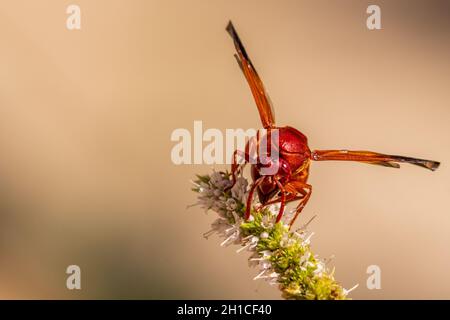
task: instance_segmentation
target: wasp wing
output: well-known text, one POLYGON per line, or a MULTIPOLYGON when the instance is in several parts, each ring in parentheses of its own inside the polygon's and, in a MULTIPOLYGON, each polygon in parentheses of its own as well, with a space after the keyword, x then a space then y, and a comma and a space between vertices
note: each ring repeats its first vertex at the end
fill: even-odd
POLYGON ((273 127, 275 120, 274 113, 271 101, 267 93, 261 80, 256 71, 235 29, 231 21, 230 21, 226 29, 232 38, 237 52, 235 55, 237 61, 246 78, 251 90, 257 106, 263 127, 268 128, 273 127))
POLYGON ((399 163, 409 163, 415 165, 434 171, 439 167, 440 163, 437 161, 401 156, 384 154, 368 151, 333 150, 314 150, 311 155, 311 159, 318 161, 331 160, 352 161, 356 161, 379 165, 396 168, 400 167, 399 163))

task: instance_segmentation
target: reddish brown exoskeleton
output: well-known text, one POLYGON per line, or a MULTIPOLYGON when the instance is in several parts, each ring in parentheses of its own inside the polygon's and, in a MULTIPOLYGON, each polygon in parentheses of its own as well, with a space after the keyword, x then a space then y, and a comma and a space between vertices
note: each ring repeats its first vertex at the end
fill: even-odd
POLYGON ((232 23, 230 21, 226 29, 233 39, 237 54, 235 54, 236 59, 247 80, 256 103, 262 123, 266 133, 248 142, 244 151, 236 150, 233 156, 231 171, 234 185, 239 170, 243 167, 238 161, 238 154, 244 159, 244 163, 252 163, 251 172, 253 181, 248 196, 245 219, 250 218, 250 210, 254 193, 256 189, 262 207, 276 203, 280 203, 280 209, 276 221, 279 222, 283 214, 287 202, 299 201, 294 216, 289 223, 290 227, 307 203, 311 195, 312 187, 307 182, 311 160, 319 161, 330 160, 355 161, 395 168, 400 168, 398 162, 406 162, 426 168, 433 171, 437 169, 440 162, 394 155, 390 155, 367 151, 331 150, 320 150, 310 151, 307 141, 307 137, 295 128, 287 126, 283 127, 276 126, 272 106, 268 95, 232 23), (269 174, 262 172, 275 163, 277 170, 269 174), (261 143, 267 145, 267 152, 261 157, 260 150, 266 150, 260 147, 261 143), (273 132, 277 132, 277 139, 272 139, 273 132), (276 158, 271 155, 276 154, 276 158), (262 157, 265 161, 261 161, 262 157))

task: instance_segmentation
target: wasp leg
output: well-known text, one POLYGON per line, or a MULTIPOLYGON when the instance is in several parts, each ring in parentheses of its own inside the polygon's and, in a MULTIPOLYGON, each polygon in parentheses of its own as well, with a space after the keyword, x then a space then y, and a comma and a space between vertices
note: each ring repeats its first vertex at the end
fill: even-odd
POLYGON ((299 181, 293 181, 288 183, 285 187, 285 189, 292 193, 300 193, 304 195, 297 207, 294 216, 291 220, 289 224, 289 228, 291 228, 298 216, 306 205, 310 198, 312 191, 312 186, 306 183, 299 181))
MULTIPOLYGON (((295 201, 300 200, 304 198, 304 195, 297 195, 289 193, 288 193, 285 200, 286 204, 295 201)), ((276 196, 278 197, 274 198, 271 200, 260 206, 259 210, 263 209, 271 205, 281 202, 281 196, 276 196)), ((306 195, 306 192, 305 193, 306 195)))
POLYGON ((226 189, 231 189, 235 185, 237 176, 247 163, 252 163, 252 164, 256 163, 257 159, 255 148, 256 148, 257 140, 253 137, 246 143, 245 150, 246 151, 236 150, 233 152, 231 168, 232 181, 232 185, 226 189), (238 156, 242 160, 238 162, 238 156))
POLYGON ((280 207, 279 212, 276 219, 276 223, 278 223, 281 219, 283 215, 286 203, 286 191, 282 184, 278 181, 280 180, 276 180, 276 184, 277 184, 280 190, 281 195, 280 198, 280 207))
POLYGON ((254 193, 256 189, 267 177, 268 176, 262 176, 255 181, 251 187, 249 192, 246 205, 245 220, 248 220, 250 216, 251 212, 252 201, 254 193))
POLYGON ((230 189, 235 185, 236 181, 236 177, 244 166, 245 166, 246 162, 246 153, 240 150, 235 150, 233 153, 231 168, 232 181, 232 185, 228 188, 230 189), (238 155, 241 159, 245 159, 243 163, 239 163, 237 159, 238 155))

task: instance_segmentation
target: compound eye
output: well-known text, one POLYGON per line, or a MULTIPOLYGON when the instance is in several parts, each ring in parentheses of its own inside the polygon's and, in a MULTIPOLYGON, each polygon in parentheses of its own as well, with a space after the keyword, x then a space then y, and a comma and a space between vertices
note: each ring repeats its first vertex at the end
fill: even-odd
POLYGON ((283 159, 279 159, 280 164, 280 168, 279 173, 283 175, 290 175, 290 166, 288 162, 283 159))

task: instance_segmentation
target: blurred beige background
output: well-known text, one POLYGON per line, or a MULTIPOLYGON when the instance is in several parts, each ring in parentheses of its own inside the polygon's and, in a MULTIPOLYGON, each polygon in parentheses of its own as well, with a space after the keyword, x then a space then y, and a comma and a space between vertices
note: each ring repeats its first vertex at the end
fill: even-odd
POLYGON ((323 258, 335 254, 336 277, 347 289, 360 282, 360 286, 351 296, 356 299, 450 298, 450 213, 447 202, 450 197, 450 88, 450 9, 447 1, 261 1, 191 0, 187 1, 115 0, 78 1, 46 0, 4 0, 0 7, 0 298, 216 298, 278 299, 279 291, 263 282, 251 281, 256 271, 247 267, 247 254, 235 254, 236 247, 220 248, 218 238, 202 239, 216 215, 194 208, 186 210, 187 205, 196 202, 189 181, 196 173, 210 173, 210 166, 172 165, 170 133, 178 127, 192 130, 193 120, 203 120, 205 128, 259 128, 259 119, 249 89, 233 58, 233 44, 224 29, 228 20, 232 18, 275 104, 278 124, 290 124, 308 135, 311 148, 338 148, 363 149, 441 160, 442 166, 434 173, 406 164, 399 170, 353 163, 313 163, 310 180, 315 192, 300 221, 319 215, 312 225, 314 250, 323 258), (82 290, 75 292, 65 289, 67 265, 78 264, 82 271, 82 290), (367 5, 381 5, 383 31, 366 30, 367 5), (66 7, 73 2, 81 7, 82 30, 66 30, 66 7), (382 290, 366 289, 366 268, 374 263, 382 269, 382 290))

